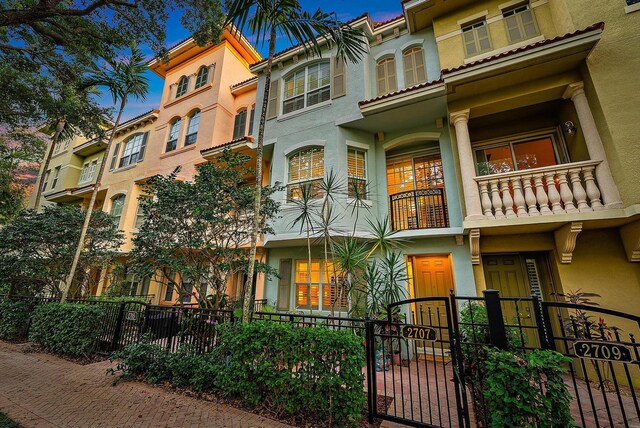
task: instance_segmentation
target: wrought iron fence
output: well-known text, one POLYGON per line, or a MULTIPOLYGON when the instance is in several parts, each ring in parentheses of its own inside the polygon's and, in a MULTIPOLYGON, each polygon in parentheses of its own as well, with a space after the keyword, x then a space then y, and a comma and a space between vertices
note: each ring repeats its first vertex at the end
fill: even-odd
POLYGON ((430 188, 426 189, 418 189, 394 194, 389 196, 390 204, 390 215, 393 230, 409 230, 431 228, 441 228, 448 227, 449 223, 445 194, 443 188, 430 188))

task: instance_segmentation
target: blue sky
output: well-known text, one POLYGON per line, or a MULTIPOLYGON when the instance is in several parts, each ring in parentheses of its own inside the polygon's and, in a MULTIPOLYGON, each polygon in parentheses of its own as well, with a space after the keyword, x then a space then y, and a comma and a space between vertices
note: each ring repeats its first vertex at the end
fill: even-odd
MULTIPOLYGON (((342 0, 334 1, 300 0, 305 10, 314 11, 320 7, 326 12, 336 12, 338 17, 342 21, 347 21, 364 13, 368 12, 374 21, 385 21, 402 14, 400 0, 342 0)), ((124 120, 137 116, 159 105, 164 81, 152 73, 148 72, 150 87, 146 100, 131 100, 123 115, 124 120)), ((166 46, 172 46, 188 37, 189 33, 180 25, 179 16, 174 16, 167 25, 168 29, 166 41, 166 46)), ((290 47, 287 39, 277 41, 277 51, 290 47)), ((106 94, 99 99, 106 105, 110 105, 112 99, 106 94)), ((266 55, 266 46, 255 46, 261 54, 266 55)))

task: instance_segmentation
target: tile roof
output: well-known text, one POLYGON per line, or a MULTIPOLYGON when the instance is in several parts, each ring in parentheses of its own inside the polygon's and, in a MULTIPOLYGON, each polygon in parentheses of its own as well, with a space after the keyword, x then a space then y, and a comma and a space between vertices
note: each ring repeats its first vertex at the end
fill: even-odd
POLYGON ((439 78, 438 80, 431 81, 422 83, 400 90, 395 91, 366 100, 359 101, 358 104, 359 106, 363 106, 374 102, 389 98, 406 93, 431 86, 435 86, 443 83, 443 79, 439 78))
POLYGON ((253 138, 248 136, 243 136, 238 138, 237 138, 228 142, 215 146, 200 150, 200 153, 204 155, 205 153, 210 151, 215 150, 236 144, 241 142, 246 141, 250 142, 253 138))
POLYGON ((403 19, 404 19, 404 15, 402 14, 388 20, 380 22, 373 22, 373 28, 376 29, 383 26, 398 20, 403 19))
POLYGON ((466 69, 481 64, 493 61, 497 59, 502 58, 543 46, 564 40, 596 30, 604 30, 604 22, 599 22, 586 28, 569 33, 550 39, 541 40, 541 41, 504 52, 462 65, 454 68, 442 70, 441 74, 444 75, 466 69))
POLYGON ((255 77, 252 77, 243 81, 231 85, 231 88, 234 89, 243 85, 249 83, 253 81, 257 81, 257 76, 253 76, 255 77))

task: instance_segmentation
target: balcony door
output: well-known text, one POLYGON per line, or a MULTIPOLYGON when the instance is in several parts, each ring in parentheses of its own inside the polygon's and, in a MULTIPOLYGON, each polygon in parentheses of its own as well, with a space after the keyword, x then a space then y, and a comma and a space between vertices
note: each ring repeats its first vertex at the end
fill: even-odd
POLYGON ((394 230, 403 230, 448 227, 448 221, 442 160, 438 154, 412 157, 404 157, 387 160, 387 181, 390 206, 390 216, 394 230))

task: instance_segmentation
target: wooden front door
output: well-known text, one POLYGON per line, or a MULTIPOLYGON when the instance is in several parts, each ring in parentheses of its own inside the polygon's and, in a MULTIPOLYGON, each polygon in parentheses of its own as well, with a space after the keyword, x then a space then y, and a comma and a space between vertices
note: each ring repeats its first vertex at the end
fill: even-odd
MULTIPOLYGON (((417 256, 412 258, 414 293, 416 298, 425 297, 448 297, 451 291, 454 287, 450 260, 449 256, 417 256)), ((414 308, 415 323, 434 327, 440 332, 442 340, 446 343, 449 339, 447 328, 448 324, 444 303, 440 302, 433 302, 431 303, 417 303, 414 308)), ((428 345, 423 352, 431 353, 434 351, 428 345)), ((440 347, 437 343, 435 351, 440 347)))

